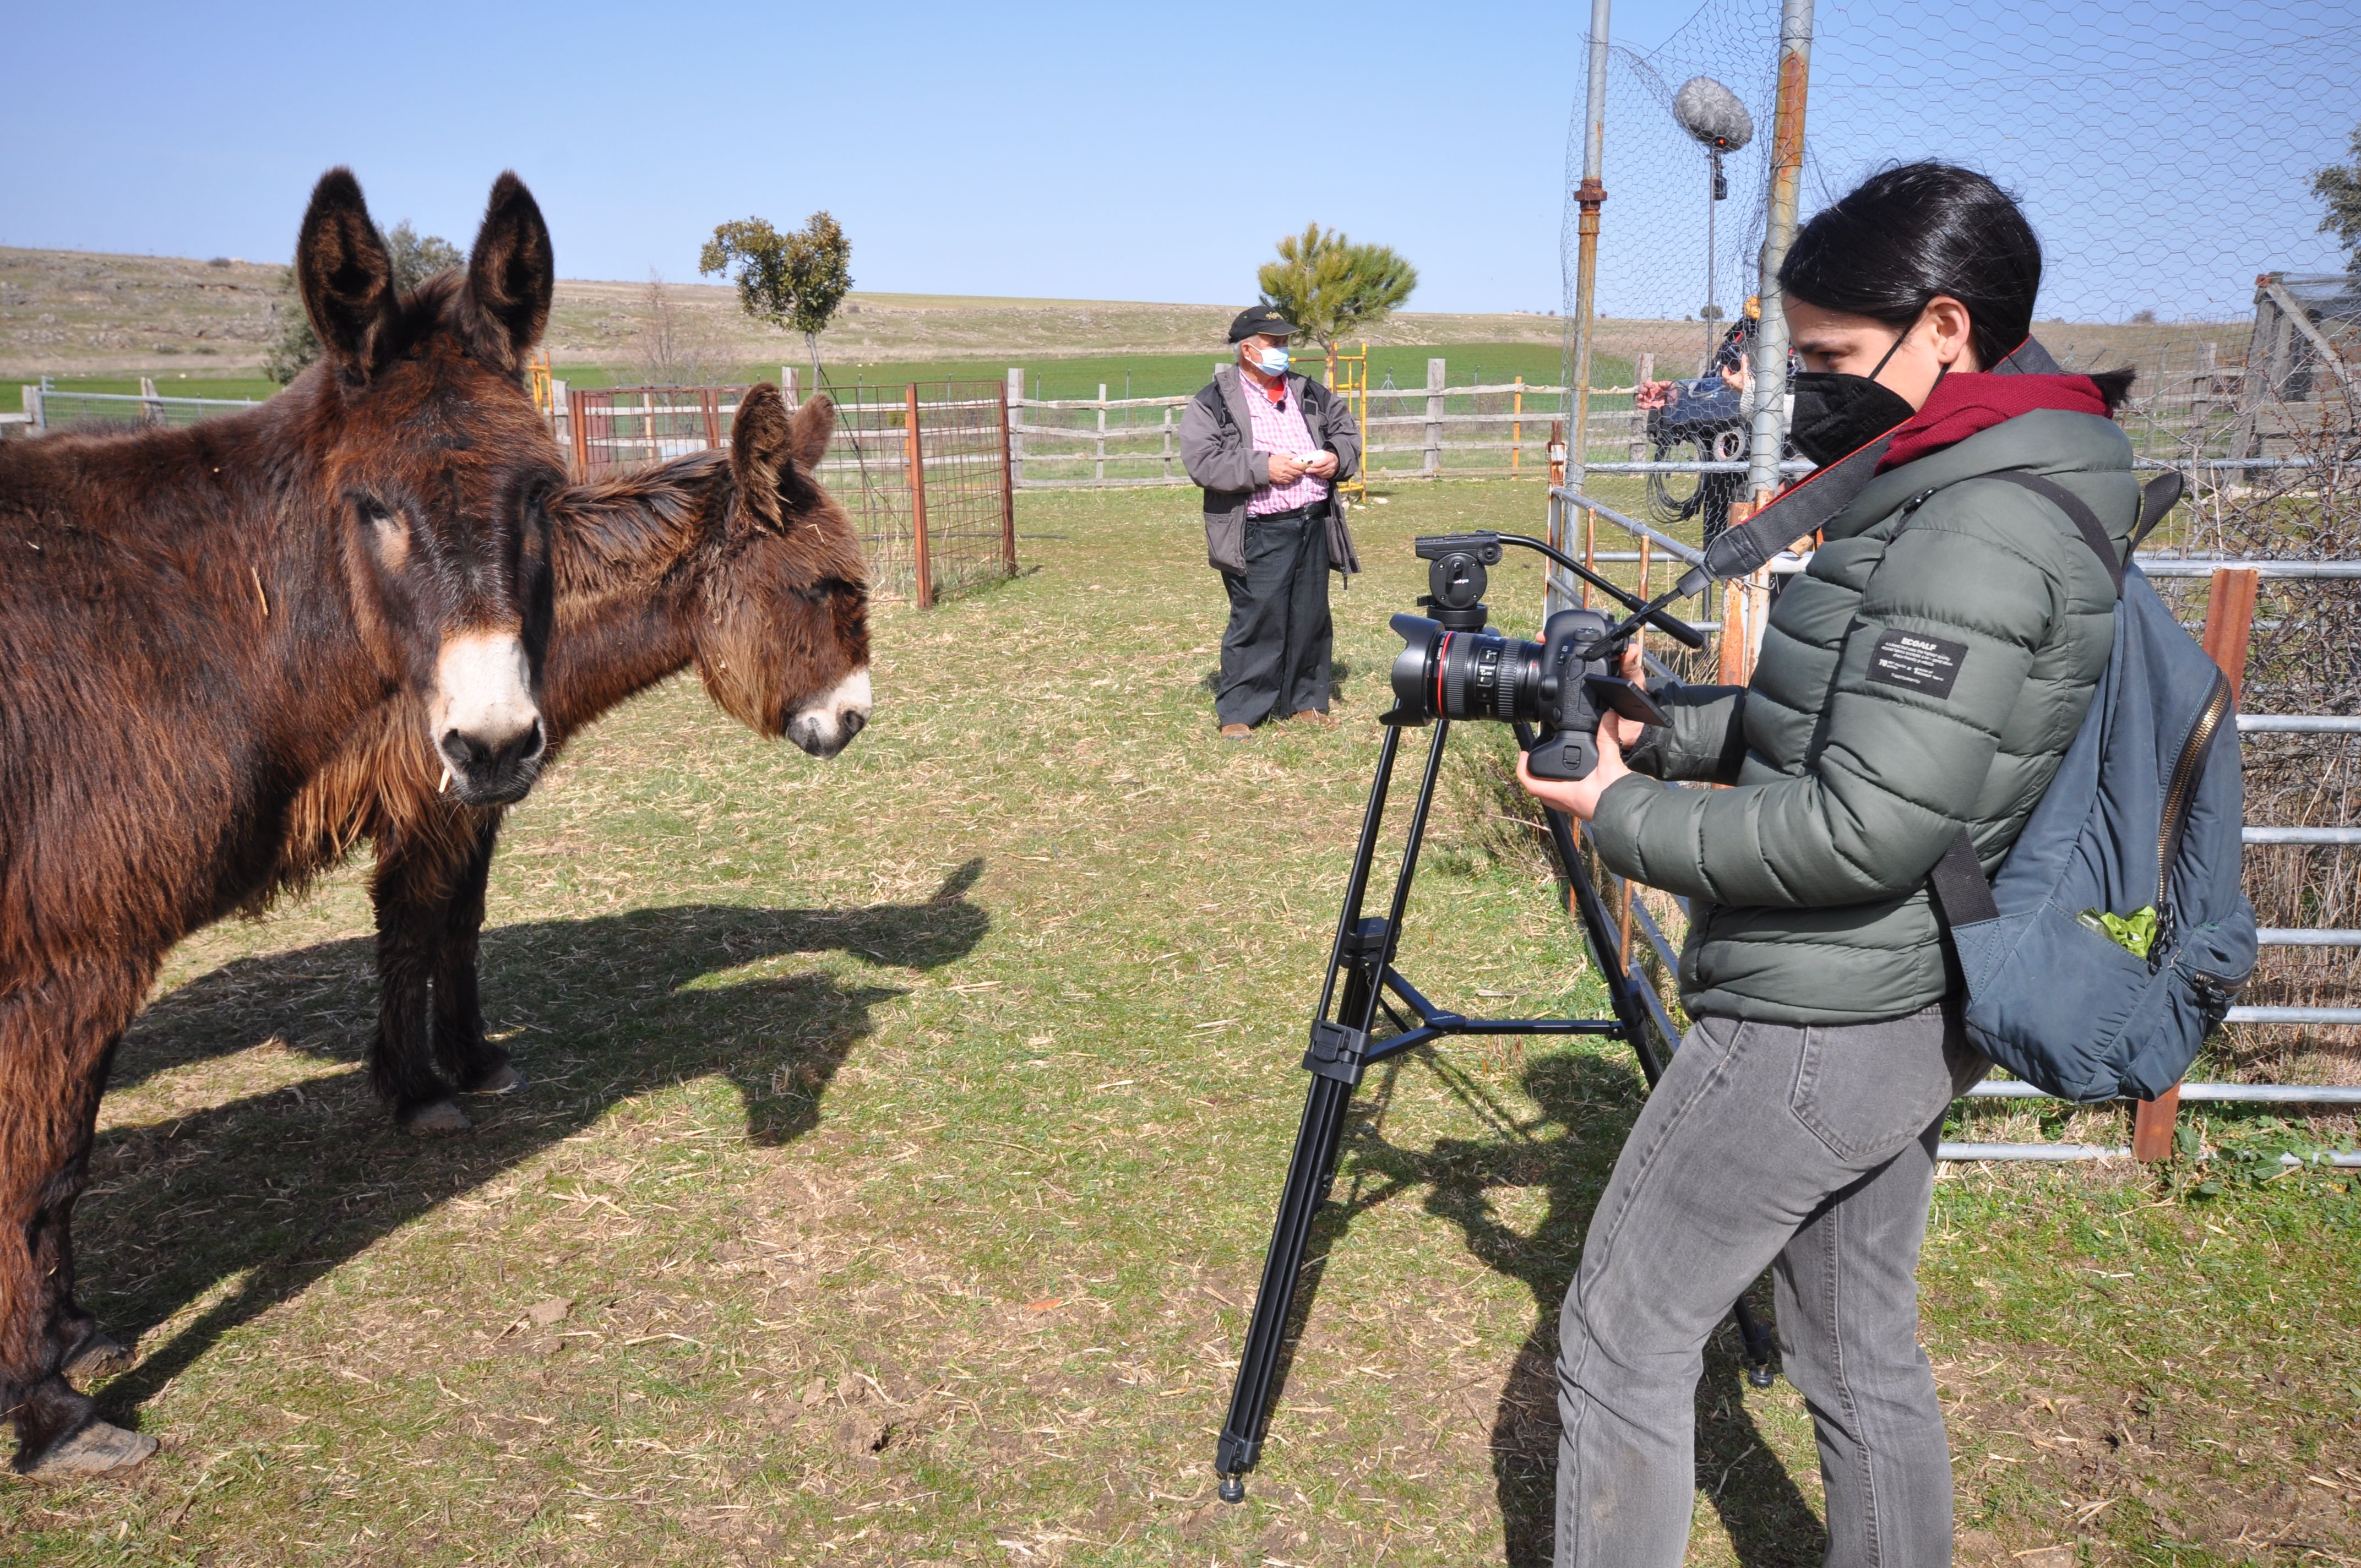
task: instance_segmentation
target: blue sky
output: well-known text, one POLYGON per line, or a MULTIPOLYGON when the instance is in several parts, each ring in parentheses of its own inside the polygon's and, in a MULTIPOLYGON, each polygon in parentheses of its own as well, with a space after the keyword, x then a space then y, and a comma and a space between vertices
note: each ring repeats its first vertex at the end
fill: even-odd
MULTIPOLYGON (((1568 122, 1580 102, 1587 5, 1348 6, 606 5, 42 7, 14 16, 0 71, 14 146, 0 170, 0 244, 283 259, 311 181, 335 161, 357 169, 377 214, 467 243, 492 175, 514 166, 544 204, 566 276, 693 279, 697 244, 718 220, 758 214, 788 224, 826 206, 846 225, 864 290, 1241 302, 1275 239, 1312 218, 1400 248, 1422 272, 1415 309, 1549 309, 1560 303, 1559 236, 1568 122)), ((1822 0, 1822 72, 1813 93, 1814 202, 1884 157, 1932 152, 1984 159, 2026 193, 2051 248, 2139 275, 2136 286, 2073 281, 2089 309, 2188 311, 2261 267, 2332 265, 2301 175, 2340 151, 2361 106, 2353 5, 2135 1, 1998 9, 1965 0, 1822 0), (2208 215, 2209 192, 2261 191, 2208 215)), ((1701 164, 1636 106, 1610 126, 1607 308, 1684 311, 1702 301, 1701 164)), ((1767 60, 1772 4, 1620 1, 1615 39, 1675 71, 1693 59, 1737 78, 1767 60)), ((1745 165, 1720 250, 1742 260, 1752 179, 1745 165)))

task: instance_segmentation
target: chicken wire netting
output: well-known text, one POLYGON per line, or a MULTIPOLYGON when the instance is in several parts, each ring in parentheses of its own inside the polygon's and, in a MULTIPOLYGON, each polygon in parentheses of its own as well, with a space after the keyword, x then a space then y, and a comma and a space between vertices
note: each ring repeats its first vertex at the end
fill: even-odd
MULTIPOLYGON (((2123 421, 2145 466, 2184 472, 2191 494, 2148 550, 2251 558, 2361 560, 2361 442, 2356 438, 2356 382, 2361 382, 2361 267, 2323 227, 2318 172, 2351 161, 2361 115, 2361 10, 2320 0, 2121 0, 2071 6, 1996 7, 1964 0, 1820 0, 1813 24, 1800 214, 1805 220, 1882 166, 1932 158, 1982 170, 2019 198, 2042 241, 2046 270, 2035 333, 2068 369, 2133 368, 2137 376, 2123 421)), ((1615 40, 1609 53, 1587 446, 1592 460, 1725 456, 1701 448, 1641 449, 1631 389, 1639 378, 1705 380, 1756 282, 1766 211, 1780 16, 1776 0, 1707 0, 1668 34, 1615 40), (1727 197, 1712 200, 1712 157, 1675 112, 1681 89, 1698 76, 1719 83, 1746 113, 1753 136, 1720 159, 1727 197)), ((2257 613, 2243 707, 2264 715, 2361 715, 2361 582, 2265 577, 2257 613)), ((2250 733, 2246 738, 2248 820, 2261 826, 2361 824, 2361 736, 2250 733)), ((2247 885, 2266 927, 2361 927, 2361 849, 2257 845, 2247 854, 2247 885)), ((2235 1026, 2214 1045, 2222 1071, 2233 1075, 2361 1081, 2361 1044, 2346 1027, 2235 1026)), ((2265 1005, 2361 1006, 2352 948, 2268 948, 2249 1003, 2265 1005)), ((1579 76, 1566 162, 1563 256, 1570 369, 1584 115, 1579 76)), ((1672 516, 1636 479, 1593 476, 1592 485, 1695 540, 1702 521, 1672 516)), ((2158 580, 2192 632, 2203 626, 2207 585, 2203 578, 2158 580)), ((1700 482, 1675 475, 1659 487, 1686 495, 1700 482)))
MULTIPOLYGON (((2040 336, 2070 366, 2133 365, 2144 389, 2186 384, 2209 366, 2242 359, 2259 273, 2341 273, 2346 265, 2312 187, 2317 170, 2351 160, 2350 138, 2361 121, 2361 14, 2344 0, 2129 0, 2067 6, 1996 7, 1968 0, 1820 0, 1813 22, 1801 210, 1806 218, 1881 166, 1931 157, 1978 168, 2020 197, 2045 247, 2040 336)), ((1755 283, 1766 209, 1779 18, 1776 0, 1708 0, 1660 40, 1618 39, 1609 53, 1593 388, 1622 387, 1645 352, 1660 378, 1697 377, 1755 283), (1724 85, 1752 121, 1752 141, 1722 159, 1728 199, 1710 200, 1711 157, 1674 112, 1680 87, 1698 75, 1724 85)), ((1565 310, 1573 313, 1584 106, 1578 80, 1566 161, 1562 249, 1565 310)))

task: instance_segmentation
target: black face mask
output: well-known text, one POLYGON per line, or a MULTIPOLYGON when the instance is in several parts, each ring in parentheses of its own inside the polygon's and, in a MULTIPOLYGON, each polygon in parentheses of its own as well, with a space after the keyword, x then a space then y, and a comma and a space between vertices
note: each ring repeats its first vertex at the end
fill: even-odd
POLYGON ((1873 378, 1909 334, 1906 328, 1867 376, 1830 372, 1800 372, 1792 378, 1795 404, 1789 439, 1799 454, 1823 466, 1841 458, 1908 420, 1916 411, 1906 400, 1873 378))

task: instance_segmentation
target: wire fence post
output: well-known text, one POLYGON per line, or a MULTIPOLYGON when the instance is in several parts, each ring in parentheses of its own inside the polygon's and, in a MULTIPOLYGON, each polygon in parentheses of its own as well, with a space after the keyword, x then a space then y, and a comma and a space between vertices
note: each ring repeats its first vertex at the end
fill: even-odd
POLYGON ((1005 576, 1014 576, 1017 572, 1014 509, 1014 459, 1012 450, 1013 434, 1008 388, 1001 388, 998 411, 1001 467, 1001 532, 1003 564, 1005 576))
POLYGON ((1105 479, 1105 454, 1107 403, 1107 385, 1102 382, 1098 387, 1096 408, 1096 421, 1094 481, 1103 484, 1105 479))
MULTIPOLYGON (((1604 126, 1609 87, 1610 0, 1593 0, 1587 44, 1587 73, 1583 146, 1583 177, 1575 193, 1577 209, 1577 255, 1572 307, 1571 343, 1565 371, 1573 399, 1567 483, 1577 491, 1586 488, 1593 313, 1601 204, 1606 195, 1602 181, 1604 126)), ((1544 616, 1566 607, 1555 576, 1545 573, 1544 616)), ((1559 537, 1550 543, 1564 550, 1569 542, 1559 537)))
POLYGON ((1024 451, 1021 426, 1025 390, 1023 367, 1012 367, 1007 370, 1004 396, 1004 409, 1014 413, 1015 417, 1010 428, 1007 453, 1011 486, 1021 484, 1024 479, 1024 451))
MULTIPOLYGON (((2234 709, 2241 696, 2260 575, 2253 569, 2215 570, 2211 579, 2203 646, 2227 680, 2234 709)), ((2172 1157, 2180 1087, 2177 1084, 2154 1100, 2138 1102, 2134 1113, 2133 1151, 2136 1158, 2152 1163, 2172 1157)), ((2159 889, 2159 903, 2168 890, 2159 889)))
POLYGON ((581 389, 569 389, 567 397, 568 421, 571 427, 572 444, 576 461, 576 477, 588 477, 588 437, 585 422, 584 400, 581 389))
POLYGON ((1805 146, 1806 110, 1814 17, 1814 0, 1783 0, 1769 208, 1759 258, 1758 283, 1761 314, 1752 365, 1754 405, 1751 442, 1749 488, 1758 507, 1777 488, 1785 423, 1785 400, 1790 337, 1776 278, 1795 236, 1805 146))
POLYGON ((917 384, 910 383, 906 388, 906 466, 912 513, 916 600, 919 609, 932 609, 934 601, 928 548, 927 507, 921 436, 922 433, 917 384))
POLYGON ((1422 475, 1430 478, 1439 477, 1442 466, 1443 425, 1444 412, 1445 359, 1431 357, 1427 362, 1427 389, 1422 475))

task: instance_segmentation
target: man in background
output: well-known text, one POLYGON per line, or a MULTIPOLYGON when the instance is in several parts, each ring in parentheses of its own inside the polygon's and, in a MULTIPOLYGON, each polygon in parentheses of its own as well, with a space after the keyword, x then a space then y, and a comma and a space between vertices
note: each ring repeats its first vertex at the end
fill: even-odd
POLYGON ((1290 368, 1287 344, 1296 329, 1273 308, 1257 305, 1239 313, 1228 331, 1236 363, 1223 366, 1182 413, 1181 451, 1188 476, 1202 488, 1209 564, 1223 575, 1232 610, 1223 642, 1216 714, 1223 738, 1241 740, 1274 712, 1323 723, 1329 707, 1333 635, 1326 579, 1330 568, 1347 575, 1359 568, 1333 485, 1358 471, 1358 428, 1345 401, 1290 368))

